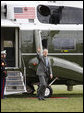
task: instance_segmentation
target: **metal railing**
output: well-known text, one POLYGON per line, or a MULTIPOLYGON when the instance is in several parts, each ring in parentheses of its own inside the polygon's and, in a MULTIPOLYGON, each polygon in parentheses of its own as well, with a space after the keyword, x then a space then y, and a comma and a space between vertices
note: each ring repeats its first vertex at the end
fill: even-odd
POLYGON ((26 68, 25 63, 23 57, 24 56, 21 56, 21 60, 22 64, 21 69, 23 76, 24 84, 26 88, 26 68))

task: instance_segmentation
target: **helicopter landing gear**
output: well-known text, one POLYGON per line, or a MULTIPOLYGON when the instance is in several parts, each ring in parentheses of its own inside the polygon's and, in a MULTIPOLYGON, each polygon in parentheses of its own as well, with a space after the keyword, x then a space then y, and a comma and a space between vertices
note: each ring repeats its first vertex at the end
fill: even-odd
MULTIPOLYGON (((45 96, 44 97, 46 98, 51 97, 53 93, 53 88, 52 90, 51 86, 58 78, 57 77, 49 84, 48 85, 45 91, 45 96)), ((38 97, 39 85, 38 86, 37 93, 37 97, 38 97)))
POLYGON ((33 84, 32 87, 28 86, 26 87, 28 95, 29 94, 34 94, 35 90, 33 84))
POLYGON ((50 87, 52 86, 48 86, 45 91, 45 98, 51 97, 53 92, 52 88, 50 87))

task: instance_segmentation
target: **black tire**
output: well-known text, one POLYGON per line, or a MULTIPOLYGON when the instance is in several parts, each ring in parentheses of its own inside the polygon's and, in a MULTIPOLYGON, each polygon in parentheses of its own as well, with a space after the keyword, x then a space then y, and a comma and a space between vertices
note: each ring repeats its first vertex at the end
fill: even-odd
POLYGON ((26 87, 27 93, 28 94, 34 94, 35 90, 30 88, 29 86, 26 87))
POLYGON ((52 88, 49 86, 46 88, 45 94, 45 98, 51 97, 53 92, 52 88))

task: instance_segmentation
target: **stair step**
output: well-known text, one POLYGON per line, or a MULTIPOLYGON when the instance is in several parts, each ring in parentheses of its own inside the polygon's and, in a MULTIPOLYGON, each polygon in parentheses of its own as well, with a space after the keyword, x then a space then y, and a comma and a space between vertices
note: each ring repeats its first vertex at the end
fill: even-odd
POLYGON ((20 75, 20 71, 7 71, 8 76, 19 76, 20 75))
POLYGON ((16 81, 21 79, 19 78, 7 78, 6 81, 14 81, 15 80, 16 81))
POLYGON ((8 82, 24 82, 21 80, 6 80, 6 84, 8 82))
POLYGON ((26 90, 22 89, 24 90, 21 89, 17 90, 12 89, 14 90, 6 90, 6 92, 20 92, 20 91, 24 92, 26 90))
POLYGON ((8 86, 7 85, 6 90, 9 89, 24 89, 24 86, 8 86))
POLYGON ((13 81, 15 82, 13 82, 9 81, 11 82, 7 82, 6 85, 6 86, 9 85, 22 85, 24 83, 22 81, 18 82, 13 81))
POLYGON ((11 77, 20 77, 20 75, 15 75, 7 74, 7 78, 9 77, 13 78, 11 77))
POLYGON ((22 92, 26 92, 26 89, 24 83, 23 77, 21 72, 19 71, 7 71, 8 77, 7 75, 6 82, 6 86, 5 93, 6 95, 11 94, 19 93, 22 92))
POLYGON ((6 86, 23 86, 23 84, 19 85, 15 85, 14 83, 14 85, 10 85, 6 84, 6 86))
POLYGON ((21 77, 10 77, 6 78, 6 81, 11 80, 21 80, 21 77))

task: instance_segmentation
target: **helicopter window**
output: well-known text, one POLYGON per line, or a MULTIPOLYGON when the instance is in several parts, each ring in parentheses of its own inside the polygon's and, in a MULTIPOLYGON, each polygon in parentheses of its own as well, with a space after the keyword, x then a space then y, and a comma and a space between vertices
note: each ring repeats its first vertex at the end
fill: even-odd
POLYGON ((41 34, 42 41, 43 49, 46 48, 49 50, 49 53, 53 53, 58 52, 58 53, 62 51, 60 50, 68 50, 70 52, 80 52, 78 53, 83 52, 83 31, 71 31, 73 30, 66 31, 60 30, 62 31, 56 30, 52 30, 50 31, 42 31, 41 34))
POLYGON ((37 8, 37 15, 38 19, 41 23, 52 24, 83 24, 83 9, 79 8, 70 7, 62 6, 47 6, 39 5, 37 8))
POLYGON ((75 49, 75 40, 74 39, 64 38, 56 38, 54 39, 53 39, 52 43, 54 47, 54 49, 75 49))
POLYGON ((13 47, 13 42, 11 41, 4 41, 4 47, 13 47))
POLYGON ((23 30, 25 31, 20 31, 21 35, 21 40, 22 38, 21 43, 22 44, 21 46, 22 48, 21 47, 22 53, 31 53, 35 52, 35 47, 34 34, 33 36, 34 31, 32 30, 33 31, 23 30))

